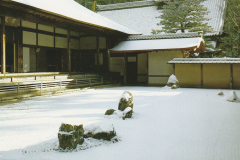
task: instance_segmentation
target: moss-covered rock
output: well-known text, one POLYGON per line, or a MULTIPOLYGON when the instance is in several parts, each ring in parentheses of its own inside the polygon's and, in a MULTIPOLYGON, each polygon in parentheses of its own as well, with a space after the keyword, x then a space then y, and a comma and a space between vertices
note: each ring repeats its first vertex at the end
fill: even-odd
POLYGON ((117 111, 114 109, 108 109, 105 113, 105 115, 111 115, 115 112, 113 111, 117 111))
POLYGON ((127 107, 131 107, 133 111, 133 97, 131 92, 127 91, 125 91, 122 95, 122 96, 119 102, 118 110, 124 111, 127 107))
POLYGON ((91 137, 97 139, 109 140, 109 141, 114 137, 116 136, 116 132, 112 124, 104 123, 95 123, 97 124, 93 124, 85 127, 85 129, 84 138, 88 138, 91 137))
POLYGON ((58 135, 59 143, 60 148, 65 149, 74 149, 76 148, 78 144, 82 144, 84 141, 84 132, 83 125, 78 125, 62 124, 60 127, 58 135))
POLYGON ((124 121, 125 119, 126 118, 131 118, 132 116, 132 114, 133 112, 131 107, 127 107, 123 112, 123 117, 122 117, 124 121))
POLYGON ((91 137, 97 139, 109 140, 110 141, 114 136, 115 138, 116 134, 115 130, 108 132, 101 132, 94 134, 90 132, 84 135, 84 138, 88 138, 91 137))

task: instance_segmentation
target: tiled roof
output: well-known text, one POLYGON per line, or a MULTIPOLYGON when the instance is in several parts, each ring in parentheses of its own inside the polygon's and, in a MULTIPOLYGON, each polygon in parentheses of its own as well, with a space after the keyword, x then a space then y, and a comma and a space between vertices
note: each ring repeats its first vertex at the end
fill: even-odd
POLYGON ((153 28, 154 29, 161 29, 161 26, 157 26, 156 24, 159 23, 159 19, 155 17, 161 15, 160 11, 159 9, 158 11, 156 6, 149 6, 147 7, 138 8, 134 8, 115 10, 105 11, 97 12, 97 13, 110 19, 131 29, 133 29, 143 34, 147 35, 151 34, 153 28))
MULTIPOLYGON (((133 30, 135 30, 146 35, 151 35, 152 29, 157 29, 161 31, 162 27, 157 25, 157 23, 159 23, 161 19, 155 17, 159 17, 161 14, 162 10, 157 10, 157 6, 152 6, 154 5, 148 6, 141 5, 140 6, 141 2, 137 1, 136 2, 122 3, 118 4, 104 5, 98 5, 97 8, 99 9, 97 13, 108 18, 133 30)), ((205 34, 210 36, 215 35, 219 35, 222 33, 224 20, 224 13, 226 6, 226 0, 207 0, 202 3, 206 6, 207 6, 210 12, 208 16, 208 17, 212 19, 208 21, 208 26, 209 24, 212 28, 216 32, 205 34)), ((150 5, 151 1, 142 1, 142 4, 146 3, 150 5)))
POLYGON ((232 64, 236 63, 240 63, 240 58, 175 58, 172 60, 167 62, 170 64, 179 63, 228 63, 232 64))

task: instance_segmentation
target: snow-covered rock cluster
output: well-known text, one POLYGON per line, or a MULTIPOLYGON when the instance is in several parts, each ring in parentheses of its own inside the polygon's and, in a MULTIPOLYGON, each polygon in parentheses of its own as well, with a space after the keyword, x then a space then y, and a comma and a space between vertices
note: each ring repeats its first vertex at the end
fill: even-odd
POLYGON ((78 146, 83 144, 85 140, 91 138, 101 140, 106 140, 111 141, 113 137, 117 136, 116 135, 116 132, 112 124, 101 123, 97 123, 89 125, 83 128, 83 125, 78 125, 64 124, 65 123, 61 124, 58 134, 59 144, 59 149, 62 150, 69 150, 76 149, 78 146))
POLYGON ((127 91, 125 91, 122 95, 119 102, 118 108, 117 112, 115 109, 110 109, 105 112, 105 115, 117 115, 119 117, 124 119, 125 121, 125 118, 130 118, 132 117, 133 109, 133 97, 131 92, 127 91))
MULTIPOLYGON (((116 135, 116 132, 113 126, 106 123, 97 123, 95 124, 89 125, 83 128, 82 124, 78 126, 77 125, 63 124, 61 126, 59 130, 58 136, 59 140, 59 147, 64 150, 67 149, 75 149, 79 143, 80 146, 84 142, 84 138, 90 138, 106 140, 111 141, 113 137, 117 136, 116 135)), ((130 118, 132 117, 133 109, 133 98, 132 93, 128 92, 130 91, 125 91, 122 95, 120 99, 118 108, 117 112, 115 109, 110 109, 106 111, 105 115, 116 115, 121 118, 125 119, 126 118, 130 118)))

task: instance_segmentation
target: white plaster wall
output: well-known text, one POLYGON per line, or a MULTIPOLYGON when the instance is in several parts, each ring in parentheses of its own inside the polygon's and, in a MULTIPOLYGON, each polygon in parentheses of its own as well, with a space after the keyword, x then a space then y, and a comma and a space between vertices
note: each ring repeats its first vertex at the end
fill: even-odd
POLYGON ((102 37, 99 37, 99 49, 106 49, 106 38, 102 37))
POLYGON ((63 34, 67 35, 67 30, 60 28, 55 28, 55 33, 63 34))
POLYGON ((124 75, 124 70, 125 64, 124 57, 110 57, 110 72, 120 72, 120 75, 124 75))
POLYGON ((54 47, 54 36, 53 36, 42 34, 39 33, 38 36, 38 44, 39 46, 54 47))
POLYGON ((76 36, 79 37, 79 32, 74 31, 70 31, 70 35, 72 36, 76 36))
POLYGON ((42 24, 38 24, 38 29, 41 30, 50 32, 54 32, 54 27, 43 25, 42 24))
POLYGON ((67 38, 61 37, 55 37, 55 47, 58 48, 67 48, 67 38))
POLYGON ((36 23, 29 22, 27 21, 23 21, 22 19, 22 27, 30 28, 35 29, 36 29, 36 23))
POLYGON ((97 45, 96 38, 95 36, 90 36, 92 37, 81 37, 80 40, 80 49, 96 49, 97 45))
POLYGON ((30 70, 30 48, 26 47, 23 47, 23 72, 29 72, 30 70))
POLYGON ((77 39, 70 39, 70 42, 71 46, 70 44, 71 49, 79 49, 79 40, 77 39))
POLYGON ((173 74, 173 68, 172 64, 168 64, 166 63, 174 58, 183 58, 183 54, 182 51, 159 51, 157 52, 150 52, 148 56, 149 56, 148 61, 148 73, 149 77, 148 80, 149 84, 166 84, 169 76, 172 74, 173 74))
POLYGON ((36 33, 33 32, 23 31, 23 44, 36 45, 36 33))
POLYGON ((147 53, 141 53, 140 55, 139 53, 137 58, 138 62, 137 65, 138 69, 138 74, 146 74, 144 75, 138 75, 138 82, 147 82, 148 78, 147 80, 147 71, 148 73, 147 64, 147 53))

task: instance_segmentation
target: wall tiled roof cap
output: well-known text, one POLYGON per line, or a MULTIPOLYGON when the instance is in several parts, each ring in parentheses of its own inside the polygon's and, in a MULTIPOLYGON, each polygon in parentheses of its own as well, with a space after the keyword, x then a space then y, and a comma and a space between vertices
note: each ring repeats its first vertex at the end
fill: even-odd
MULTIPOLYGON (((155 1, 135 1, 133 2, 120 3, 114 4, 102 5, 98 5, 96 6, 98 11, 114 10, 124 9, 131 8, 144 7, 148 6, 152 6, 156 5, 155 1)), ((169 1, 167 0, 159 0, 162 1, 169 1)))
POLYGON ((162 34, 146 35, 130 35, 127 40, 143 40, 158 39, 165 39, 180 38, 189 38, 198 37, 202 37, 202 32, 191 32, 187 33, 172 33, 162 34))
POLYGON ((228 63, 232 64, 236 63, 240 63, 240 58, 175 58, 172 60, 167 62, 170 64, 181 63, 228 63))

